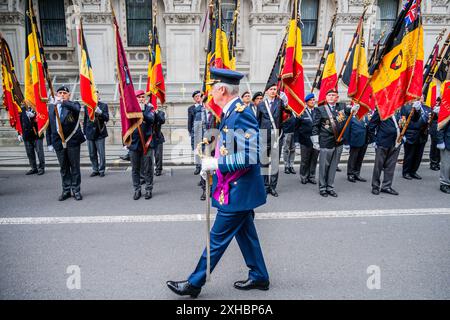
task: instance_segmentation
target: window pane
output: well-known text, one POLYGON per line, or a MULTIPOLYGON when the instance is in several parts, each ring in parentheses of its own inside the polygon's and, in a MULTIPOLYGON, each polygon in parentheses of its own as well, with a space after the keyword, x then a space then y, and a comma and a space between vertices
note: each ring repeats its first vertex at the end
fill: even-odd
POLYGON ((127 30, 127 38, 129 46, 147 46, 149 42, 148 35, 151 27, 152 13, 152 0, 126 0, 127 30))
POLYGON ((67 46, 66 27, 64 6, 64 2, 60 0, 40 0, 39 3, 39 11, 41 26, 42 35, 44 46, 67 46))
POLYGON ((222 14, 223 28, 227 34, 228 36, 230 33, 233 20, 233 17, 236 5, 235 0, 223 0, 221 8, 222 8, 222 14))
POLYGON ((313 0, 301 0, 301 17, 303 26, 302 27, 302 44, 306 46, 312 46, 316 45, 317 31, 318 15, 319 1, 313 0))
POLYGON ((395 23, 398 13, 399 0, 378 0, 377 21, 375 30, 374 35, 374 43, 378 42, 382 32, 389 33, 392 29, 395 23))

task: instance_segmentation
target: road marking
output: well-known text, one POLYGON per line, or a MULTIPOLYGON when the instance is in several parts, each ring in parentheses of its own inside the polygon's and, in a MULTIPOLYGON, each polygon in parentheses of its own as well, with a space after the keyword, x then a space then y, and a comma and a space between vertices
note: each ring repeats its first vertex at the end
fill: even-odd
MULTIPOLYGON (((28 225, 51 224, 87 224, 110 223, 140 223, 163 222, 185 222, 204 221, 206 218, 204 214, 167 214, 163 215, 141 215, 119 216, 86 216, 64 217, 32 217, 0 218, 0 225, 28 225)), ((326 211, 279 212, 256 213, 254 217, 258 220, 274 220, 297 219, 315 219, 338 218, 354 218, 387 217, 420 216, 445 215, 450 215, 450 208, 426 208, 424 209, 396 209, 374 210, 348 210, 326 211)), ((215 214, 211 214, 211 219, 215 219, 215 214)))

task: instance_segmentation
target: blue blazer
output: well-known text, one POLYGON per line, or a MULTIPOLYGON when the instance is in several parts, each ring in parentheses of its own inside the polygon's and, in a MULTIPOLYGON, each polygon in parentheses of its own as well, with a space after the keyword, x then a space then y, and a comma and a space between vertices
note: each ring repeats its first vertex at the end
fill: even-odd
MULTIPOLYGON (((397 131, 395 123, 391 117, 383 121, 381 119, 377 109, 373 114, 369 124, 369 141, 375 141, 377 145, 382 147, 387 148, 395 147, 396 143, 397 135, 397 131)), ((400 119, 400 114, 398 111, 395 116, 397 124, 400 119)), ((401 129, 399 128, 399 129, 401 133, 401 129)))
POLYGON ((355 116, 353 116, 344 134, 344 138, 345 144, 347 144, 351 147, 362 147, 369 143, 368 126, 369 123, 367 115, 359 121, 355 116))
POLYGON ((307 147, 312 147, 313 145, 311 139, 313 124, 314 109, 310 111, 305 108, 300 117, 296 118, 295 137, 295 141, 307 147))
POLYGON ((105 138, 109 135, 108 134, 106 124, 109 120, 109 114, 108 105, 102 102, 98 102, 98 107, 101 109, 102 113, 100 114, 95 113, 95 117, 93 122, 88 119, 88 114, 86 110, 84 114, 83 129, 87 140, 95 140, 105 138))
MULTIPOLYGON (((224 174, 233 172, 244 169, 250 170, 230 185, 229 203, 221 205, 217 200, 212 197, 212 205, 220 210, 224 212, 237 212, 251 210, 262 205, 266 202, 266 194, 263 179, 260 172, 259 149, 258 141, 259 139, 259 133, 258 124, 251 108, 247 107, 242 111, 237 111, 236 106, 240 103, 242 107, 245 105, 239 97, 230 107, 220 123, 219 129, 220 133, 217 147, 227 148, 228 154, 223 155, 221 154, 218 160, 220 172, 224 174)), ((213 193, 217 186, 217 176, 213 174, 213 193)))
POLYGON ((450 121, 440 130, 438 130, 436 138, 437 138, 437 142, 438 144, 443 143, 445 143, 445 148, 450 151, 450 121))
MULTIPOLYGON (((60 118, 61 123, 65 140, 70 136, 77 126, 78 121, 78 127, 75 132, 71 138, 67 143, 67 147, 75 147, 86 141, 81 129, 79 116, 81 107, 78 102, 68 101, 64 101, 61 105, 62 108, 60 118)), ((55 109, 53 104, 49 104, 48 110, 49 112, 49 129, 46 133, 51 135, 51 144, 55 151, 59 151, 63 149, 62 141, 57 131, 55 109)))
MULTIPOLYGON (((141 125, 141 129, 143 136, 145 145, 146 143, 153 133, 153 126, 155 119, 155 114, 152 110, 152 106, 150 104, 146 104, 143 113, 143 121, 141 125)), ((143 152, 142 142, 141 141, 138 128, 136 128, 132 135, 132 141, 128 148, 129 150, 137 152, 143 152)), ((151 143, 150 146, 151 148, 151 143)))
MULTIPOLYGON (((20 116, 20 120, 22 129, 22 136, 24 141, 35 141, 38 137, 38 128, 37 123, 34 118, 31 119, 26 115, 27 107, 21 107, 22 112, 21 112, 20 116)), ((43 139, 43 136, 39 137, 43 139)))
MULTIPOLYGON (((406 142, 409 144, 422 143, 426 143, 428 136, 428 122, 431 110, 428 106, 422 105, 422 110, 418 111, 420 112, 415 111, 411 120, 405 133, 406 142)), ((411 104, 401 107, 401 116, 408 118, 409 115, 412 108, 411 104)))

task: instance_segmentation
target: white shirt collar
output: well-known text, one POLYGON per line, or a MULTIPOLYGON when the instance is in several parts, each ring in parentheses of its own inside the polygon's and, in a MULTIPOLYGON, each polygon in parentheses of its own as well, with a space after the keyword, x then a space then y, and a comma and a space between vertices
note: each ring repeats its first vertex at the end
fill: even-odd
POLYGON ((227 113, 231 105, 238 99, 239 99, 239 97, 235 97, 235 98, 231 100, 224 106, 223 110, 222 110, 224 114, 228 114, 227 113))

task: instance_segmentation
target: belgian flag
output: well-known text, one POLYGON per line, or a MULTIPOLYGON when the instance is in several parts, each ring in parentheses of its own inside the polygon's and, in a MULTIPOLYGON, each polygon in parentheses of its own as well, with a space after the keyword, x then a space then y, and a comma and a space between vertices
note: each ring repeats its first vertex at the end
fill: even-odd
POLYGON ((357 31, 357 39, 352 49, 348 64, 347 65, 343 75, 343 82, 348 88, 348 97, 352 99, 353 102, 358 103, 361 107, 356 115, 359 120, 368 112, 371 111, 375 108, 372 89, 369 83, 370 81, 364 38, 363 21, 361 21, 358 26, 357 31))
POLYGON ((163 104, 165 103, 165 95, 166 91, 165 87, 165 83, 162 66, 162 58, 158 35, 158 31, 156 25, 153 26, 151 41, 151 46, 149 46, 149 57, 148 74, 147 85, 146 89, 147 93, 151 98, 151 102, 155 109, 157 109, 157 99, 159 99, 160 103, 163 104))
POLYGON ((216 68, 230 69, 233 70, 232 62, 230 59, 230 51, 228 45, 228 40, 226 32, 223 29, 222 17, 221 13, 221 9, 219 6, 219 16, 216 21, 215 40, 215 49, 214 56, 215 54, 214 63, 216 68))
POLYGON ((397 19, 393 29, 386 41, 384 49, 380 52, 380 56, 377 64, 374 69, 374 73, 371 82, 377 107, 382 121, 393 115, 397 109, 409 102, 420 99, 422 94, 424 61, 423 36, 423 31, 420 4, 421 6, 421 0, 409 0, 405 5, 397 19))
POLYGON ((25 103, 34 109, 37 115, 38 133, 41 136, 47 128, 49 122, 47 106, 47 102, 48 98, 46 90, 45 79, 45 60, 44 53, 35 15, 33 9, 32 0, 27 0, 25 22, 25 78, 24 84, 25 90, 25 103))
POLYGON ((8 113, 11 127, 16 129, 16 131, 22 136, 22 129, 20 119, 20 113, 22 112, 20 106, 23 102, 23 95, 20 89, 20 86, 14 71, 14 65, 11 53, 8 45, 5 39, 0 36, 0 48, 1 70, 2 77, 3 99, 3 104, 8 113))
POLYGON ((93 74, 93 70, 85 40, 82 23, 80 20, 79 36, 80 56, 80 93, 81 99, 86 106, 88 114, 90 121, 94 121, 95 117, 95 110, 98 103, 98 99, 93 74))
POLYGON ((289 24, 289 28, 283 69, 281 73, 281 78, 283 81, 285 94, 288 98, 289 108, 298 116, 303 112, 305 104, 304 103, 304 73, 302 61, 302 39, 300 26, 300 22, 298 18, 298 0, 295 0, 292 18, 289 24))
POLYGON ((437 96, 437 86, 434 80, 429 84, 425 97, 425 105, 429 106, 430 108, 434 108, 435 104, 436 106, 437 96))
POLYGON ((332 30, 332 34, 331 39, 329 46, 326 60, 320 80, 318 85, 319 91, 318 105, 321 105, 327 102, 325 99, 327 92, 331 89, 336 89, 337 83, 337 77, 335 57, 334 46, 334 34, 332 30))
POLYGON ((438 129, 444 128, 446 124, 450 121, 450 47, 448 47, 446 52, 435 74, 435 78, 441 82, 441 100, 439 112, 438 117, 438 129))

